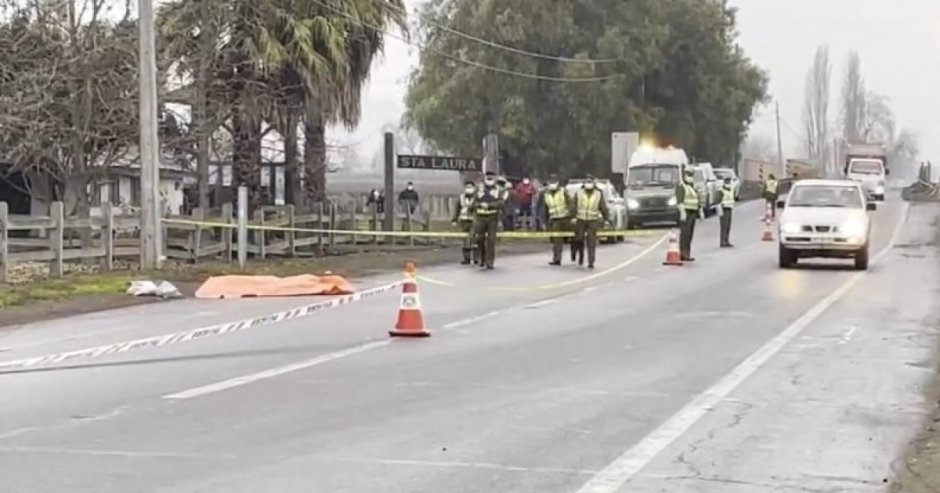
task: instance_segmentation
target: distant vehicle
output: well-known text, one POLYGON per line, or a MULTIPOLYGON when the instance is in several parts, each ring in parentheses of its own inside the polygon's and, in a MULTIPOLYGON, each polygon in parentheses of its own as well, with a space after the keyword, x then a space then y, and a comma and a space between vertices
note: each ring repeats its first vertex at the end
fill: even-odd
POLYGON ((850 180, 801 180, 794 183, 785 201, 779 201, 777 205, 783 209, 779 219, 779 266, 784 269, 793 266, 802 258, 853 258, 856 270, 867 270, 869 263, 869 241, 872 224, 867 211, 876 210, 875 202, 870 202, 860 184, 850 180))
POLYGON ((846 178, 860 183, 868 196, 874 200, 883 201, 885 193, 885 182, 888 172, 887 147, 883 144, 844 144, 840 151, 844 165, 844 173, 846 178))
POLYGON ((624 194, 627 208, 627 228, 632 229, 648 223, 668 223, 678 225, 679 218, 675 190, 684 170, 689 164, 688 157, 682 149, 672 148, 658 148, 649 147, 639 149, 632 155, 628 165, 624 194))
POLYGON ((715 168, 714 173, 719 181, 719 187, 723 186, 724 180, 730 178, 735 200, 740 200, 740 181, 735 170, 731 168, 715 168))
MULTIPOLYGON (((616 231, 623 231, 626 227, 627 222, 626 215, 626 209, 623 198, 617 193, 616 189, 610 180, 602 179, 595 179, 597 189, 602 192, 610 214, 610 229, 616 231)), ((585 181, 584 179, 569 179, 566 185, 566 192, 573 197, 581 188, 585 181)), ((606 237, 602 240, 609 243, 617 242, 621 242, 625 240, 625 236, 618 236, 614 237, 606 237)))

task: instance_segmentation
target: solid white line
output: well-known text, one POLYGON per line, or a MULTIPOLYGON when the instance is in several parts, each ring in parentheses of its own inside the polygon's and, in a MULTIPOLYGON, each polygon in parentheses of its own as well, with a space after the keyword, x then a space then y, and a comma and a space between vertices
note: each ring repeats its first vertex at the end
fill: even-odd
MULTIPOLYGON (((628 449, 578 489, 576 493, 615 493, 672 443, 686 432, 749 377, 759 369, 858 283, 867 272, 863 271, 853 275, 842 285, 806 312, 782 332, 751 355, 715 384, 696 397, 678 412, 632 447, 628 449)), ((871 261, 875 265, 895 244, 905 221, 908 208, 906 203, 902 210, 902 220, 898 222, 889 242, 871 261)))
POLYGON ((146 458, 203 458, 208 457, 204 454, 184 453, 154 452, 142 452, 114 450, 81 449, 46 447, 0 447, 0 453, 17 453, 15 454, 30 453, 66 454, 125 457, 146 458))
POLYGON ((203 396, 256 382, 324 364, 339 359, 349 356, 362 353, 391 344, 392 340, 384 340, 367 343, 342 350, 318 356, 314 358, 288 365, 230 379, 164 396, 164 399, 180 400, 203 396))
POLYGON ((427 461, 395 459, 349 458, 316 456, 312 459, 328 462, 339 462, 390 465, 448 468, 467 468, 530 473, 534 472, 545 473, 582 474, 586 475, 595 473, 597 471, 590 470, 567 468, 535 467, 514 466, 493 463, 473 462, 427 461))

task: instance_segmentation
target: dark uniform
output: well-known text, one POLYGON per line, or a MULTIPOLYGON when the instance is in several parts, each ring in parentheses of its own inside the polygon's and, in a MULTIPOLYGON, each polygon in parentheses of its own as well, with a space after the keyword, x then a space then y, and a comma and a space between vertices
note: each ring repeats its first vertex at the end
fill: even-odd
POLYGON ((680 213, 680 238, 679 242, 681 257, 683 261, 695 261, 691 256, 691 246, 694 233, 696 220, 701 213, 702 202, 698 193, 693 184, 694 173, 686 169, 684 176, 684 180, 676 185, 676 198, 680 213))
POLYGON ((475 217, 474 222, 474 233, 480 253, 481 266, 487 269, 493 269, 494 265, 496 244, 496 236, 499 229, 500 216, 504 206, 501 189, 496 184, 489 175, 483 186, 479 189, 474 206, 475 217))
POLYGON ((596 189, 593 180, 590 176, 581 191, 574 198, 575 220, 575 239, 580 246, 578 253, 578 264, 583 266, 584 258, 584 249, 587 248, 588 258, 588 267, 593 270, 596 258, 597 234, 603 223, 609 219, 609 212, 602 192, 596 189))
POLYGON ((466 183, 465 192, 459 196, 452 223, 459 226, 461 230, 466 234, 463 244, 463 259, 461 263, 465 265, 472 263, 479 263, 479 250, 475 241, 473 228, 474 222, 474 207, 477 199, 476 186, 471 180, 466 183))
MULTIPOLYGON (((570 198, 564 188, 560 187, 556 178, 552 176, 549 181, 547 190, 543 192, 539 201, 540 215, 550 232, 565 232, 570 230, 572 210, 570 198)), ((548 264, 556 266, 561 265, 561 258, 564 241, 562 237, 552 237, 551 241, 552 245, 552 261, 548 264)))
POLYGON ((721 196, 720 201, 721 206, 720 213, 720 247, 725 248, 734 247, 730 242, 730 235, 733 211, 735 202, 734 193, 734 189, 730 180, 726 178, 720 191, 721 196))

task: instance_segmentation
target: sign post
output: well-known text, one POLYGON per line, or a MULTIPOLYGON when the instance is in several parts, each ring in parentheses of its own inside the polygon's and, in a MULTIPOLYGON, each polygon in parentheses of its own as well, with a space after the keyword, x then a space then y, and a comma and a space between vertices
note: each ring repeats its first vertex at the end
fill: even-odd
POLYGON ((614 173, 620 173, 626 175, 630 160, 633 154, 639 147, 639 133, 633 132, 613 132, 611 135, 611 171, 614 173))

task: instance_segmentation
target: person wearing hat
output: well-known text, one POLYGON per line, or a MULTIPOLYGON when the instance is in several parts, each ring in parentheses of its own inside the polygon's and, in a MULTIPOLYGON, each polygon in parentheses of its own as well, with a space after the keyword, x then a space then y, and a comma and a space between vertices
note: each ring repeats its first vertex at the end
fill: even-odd
POLYGON ((458 205, 455 209, 454 216, 452 220, 452 224, 459 227, 466 235, 464 239, 462 251, 463 257, 461 264, 466 265, 480 262, 478 249, 474 238, 473 229, 477 196, 477 189, 475 183, 471 180, 465 181, 465 190, 458 198, 458 205))
POLYGON ((734 189, 731 178, 725 178, 720 193, 720 206, 719 210, 720 218, 720 248, 730 248, 734 246, 730 242, 730 235, 733 209, 735 202, 734 189))
MULTIPOLYGON (((560 233, 568 231, 572 215, 571 200, 564 188, 560 187, 558 177, 553 174, 548 177, 546 190, 542 192, 539 202, 539 215, 549 231, 555 233, 560 233)), ((551 238, 552 248, 552 259, 548 265, 560 266, 564 240, 561 236, 551 238)))
POLYGON ((597 233, 603 223, 609 220, 609 212, 602 192, 596 188, 596 183, 593 175, 588 175, 582 188, 575 197, 573 208, 575 212, 575 239, 580 246, 578 253, 578 265, 584 265, 584 250, 587 249, 588 259, 588 268, 593 269, 595 265, 597 240, 597 233))
POLYGON ((478 190, 474 208, 474 221, 473 234, 476 239, 482 268, 492 270, 494 266, 496 242, 496 237, 499 227, 500 216, 505 204, 502 199, 503 195, 502 189, 497 185, 495 175, 491 172, 487 172, 483 184, 478 190))
POLYGON ((702 201, 694 185, 694 170, 689 167, 686 167, 683 174, 683 180, 676 187, 676 203, 678 204, 680 235, 679 243, 681 259, 690 262, 695 260, 691 255, 691 246, 694 233, 696 219, 704 215, 702 211, 702 201))

